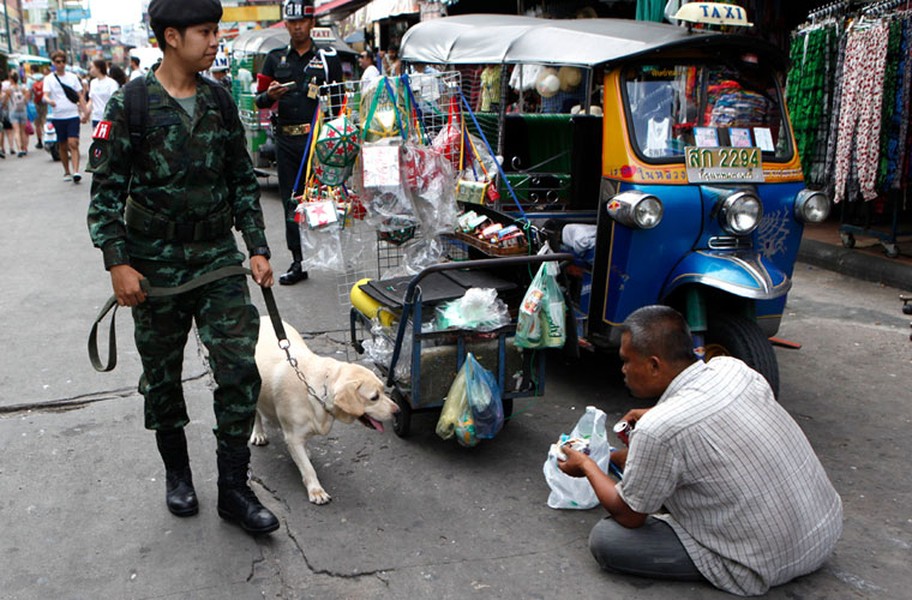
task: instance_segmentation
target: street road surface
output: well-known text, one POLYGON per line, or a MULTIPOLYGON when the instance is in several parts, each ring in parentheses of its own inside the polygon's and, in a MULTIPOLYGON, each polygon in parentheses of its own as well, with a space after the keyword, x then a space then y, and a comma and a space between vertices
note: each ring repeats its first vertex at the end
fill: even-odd
MULTIPOLYGON (((127 310, 118 318, 119 364, 113 373, 95 374, 86 357, 86 338, 92 320, 111 289, 99 252, 90 246, 84 223, 91 177, 79 185, 61 182, 61 166, 35 150, 26 158, 0 161, 4 278, 0 293, 0 494, 3 516, 1 594, 4 598, 580 598, 697 599, 730 597, 705 585, 658 582, 601 573, 587 551, 587 535, 602 511, 553 511, 545 505, 548 492, 541 470, 550 443, 569 430, 589 403, 607 411, 610 421, 641 402, 626 394, 615 357, 595 354, 569 364, 557 354, 550 355, 545 397, 516 402, 516 417, 497 438, 468 450, 434 436, 434 415, 416 415, 410 439, 342 423, 310 444, 314 464, 333 501, 325 506, 312 505, 276 430, 270 428, 273 444, 253 450, 252 472, 259 495, 281 518, 282 528, 272 536, 256 540, 217 518, 211 380, 195 340, 188 345, 184 375, 191 416, 188 437, 201 508, 199 516, 178 520, 165 510, 163 470, 151 434, 142 429, 142 400, 135 390, 140 371, 127 310)), ((777 349, 781 372, 781 402, 802 425, 841 494, 845 505, 845 532, 834 556, 819 572, 774 590, 766 597, 780 599, 909 598, 912 576, 908 567, 912 537, 912 471, 909 467, 912 343, 897 291, 799 264, 780 336, 802 344, 801 350, 777 349)), ((318 353, 356 360, 347 343, 347 307, 341 305, 338 278, 314 272, 308 282, 275 291, 283 317, 302 331, 318 353)), ((287 267, 279 200, 273 187, 264 189, 263 202, 277 274, 287 267)), ((768 447, 771 462, 789 448, 768 447)))

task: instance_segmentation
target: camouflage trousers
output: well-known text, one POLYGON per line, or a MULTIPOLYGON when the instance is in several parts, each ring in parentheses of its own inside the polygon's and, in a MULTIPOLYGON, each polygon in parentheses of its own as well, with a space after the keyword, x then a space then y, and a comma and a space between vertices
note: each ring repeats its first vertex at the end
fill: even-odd
MULTIPOLYGON (((214 431, 220 448, 246 444, 252 429, 261 382, 255 362, 255 349, 259 328, 259 313, 251 303, 246 277, 238 275, 221 279, 176 296, 150 297, 132 309, 135 328, 134 337, 144 370, 139 389, 145 400, 145 427, 154 430, 180 428, 189 422, 181 379, 185 346, 194 320, 201 340, 209 352, 209 364, 215 379, 214 404, 216 423, 214 431)), ((215 268, 211 264, 196 269, 165 263, 135 261, 134 266, 156 287, 175 287, 215 268)))

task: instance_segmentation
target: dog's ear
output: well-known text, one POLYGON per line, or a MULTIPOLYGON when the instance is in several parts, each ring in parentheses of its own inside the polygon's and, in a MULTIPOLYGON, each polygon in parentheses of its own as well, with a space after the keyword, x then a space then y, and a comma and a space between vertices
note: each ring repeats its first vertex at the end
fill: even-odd
POLYGON ((333 389, 333 403, 334 407, 354 417, 361 417, 364 413, 364 403, 358 391, 360 387, 360 382, 353 380, 345 380, 337 384, 333 389))

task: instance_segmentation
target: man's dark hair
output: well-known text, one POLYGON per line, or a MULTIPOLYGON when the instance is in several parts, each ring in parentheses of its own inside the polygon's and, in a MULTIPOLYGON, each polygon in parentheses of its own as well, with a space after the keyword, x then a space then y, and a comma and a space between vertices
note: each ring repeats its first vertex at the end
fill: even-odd
POLYGON ((374 60, 374 56, 372 51, 365 49, 360 54, 361 57, 370 59, 372 61, 374 60))
POLYGON ((668 362, 690 364, 697 360, 693 350, 693 341, 689 327, 681 314, 670 307, 659 305, 651 305, 635 310, 624 322, 620 328, 621 333, 630 333, 630 343, 634 351, 643 356, 656 356, 668 362))
MULTIPOLYGON (((130 62, 136 65, 137 67, 140 66, 141 62, 139 57, 130 55, 130 62)), ((156 37, 158 34, 158 32, 156 32, 156 37)), ((157 37, 157 39, 161 39, 159 38, 157 37)))
POLYGON ((398 46, 396 45, 391 45, 387 47, 387 52, 394 52, 398 54, 399 50, 398 46))

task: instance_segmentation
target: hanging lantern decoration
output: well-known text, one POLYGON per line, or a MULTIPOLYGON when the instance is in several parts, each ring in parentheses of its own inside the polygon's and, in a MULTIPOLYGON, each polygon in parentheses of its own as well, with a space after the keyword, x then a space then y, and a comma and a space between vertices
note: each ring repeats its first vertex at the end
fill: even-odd
POLYGON ((327 185, 340 185, 350 173, 359 153, 360 145, 358 129, 346 114, 325 123, 321 128, 315 145, 316 163, 314 167, 314 174, 318 180, 327 185))

